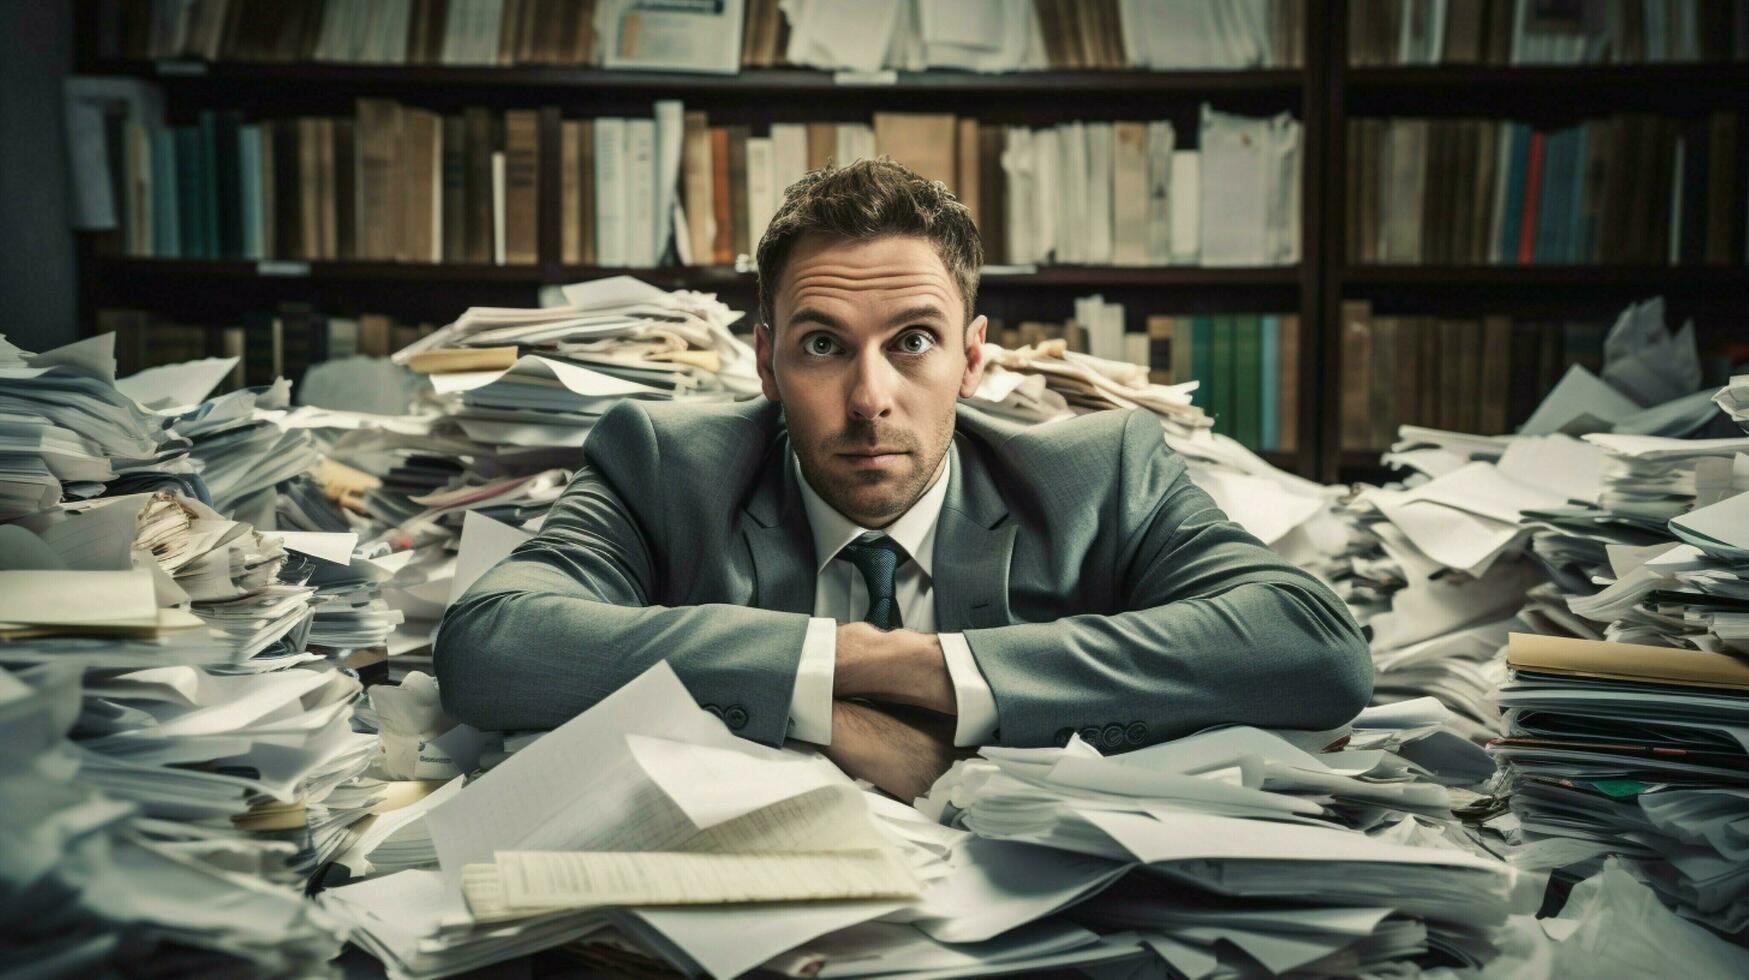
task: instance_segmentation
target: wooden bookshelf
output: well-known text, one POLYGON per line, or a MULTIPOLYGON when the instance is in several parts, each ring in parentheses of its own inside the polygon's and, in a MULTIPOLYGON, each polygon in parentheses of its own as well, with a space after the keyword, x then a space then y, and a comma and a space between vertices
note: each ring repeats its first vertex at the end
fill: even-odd
MULTIPOLYGON (((1200 103, 1255 116, 1290 110, 1308 124, 1304 186, 1311 186, 1313 140, 1304 98, 1315 72, 1317 18, 1308 18, 1306 58, 1301 67, 1250 71, 1054 71, 1005 74, 935 71, 868 77, 797 68, 747 69, 734 76, 556 67, 402 66, 292 62, 261 63, 100 59, 87 24, 74 59, 79 72, 144 78, 160 85, 169 116, 185 120, 201 109, 236 109, 266 115, 343 114, 359 96, 393 98, 432 109, 542 107, 542 200, 556 199, 557 106, 586 115, 643 115, 655 99, 675 98, 731 122, 754 125, 812 119, 863 119, 876 110, 951 112, 991 122, 1042 125, 1061 119, 1162 119, 1193 128, 1200 103)), ((88 328, 96 308, 122 305, 206 320, 290 300, 441 322, 473 304, 533 305, 541 287, 627 273, 662 287, 713 291, 751 316, 756 302, 756 277, 729 267, 602 268, 561 263, 558 221, 543 207, 538 234, 541 262, 515 266, 376 262, 226 261, 135 258, 107 254, 98 242, 82 247, 82 302, 88 328)), ((1261 268, 1052 266, 991 268, 980 279, 980 306, 1006 320, 1067 318, 1073 297, 1097 292, 1126 305, 1132 331, 1151 314, 1270 312, 1297 314, 1303 324, 1299 416, 1308 420, 1316 410, 1317 352, 1311 338, 1319 269, 1309 264, 1261 268)), ((1296 452, 1265 454, 1273 464, 1310 476, 1320 467, 1314 428, 1303 422, 1296 452)), ((1301 255, 1310 255, 1317 225, 1317 201, 1304 202, 1301 255)))
MULTIPOLYGON (((1392 66, 1349 66, 1349 0, 1330 3, 1322 39, 1331 69, 1318 83, 1328 132, 1319 169, 1325 223, 1316 260, 1320 266, 1318 330, 1324 355, 1320 385, 1332 394, 1319 408, 1320 478, 1329 481, 1378 480, 1390 477, 1377 451, 1344 449, 1340 440, 1341 310, 1344 300, 1363 299, 1392 314, 1476 317, 1504 313, 1531 319, 1582 317, 1607 322, 1630 303, 1663 294, 1672 326, 1696 317, 1704 353, 1709 342, 1749 336, 1749 316, 1741 308, 1749 290, 1749 270, 1738 247, 1730 265, 1616 265, 1604 264, 1458 265, 1357 264, 1350 261, 1347 220, 1348 126, 1353 118, 1509 119, 1556 127, 1626 112, 1682 117, 1749 110, 1749 62, 1550 65, 1447 64, 1392 66)), ((1749 141, 1740 135, 1732 213, 1740 224, 1749 202, 1749 181, 1742 174, 1749 157, 1749 141)))
MULTIPOLYGON (((1664 293, 1674 321, 1696 315, 1704 336, 1749 335, 1742 299, 1749 294, 1749 269, 1742 265, 1569 265, 1408 266, 1351 264, 1346 219, 1348 121, 1364 117, 1512 118, 1553 126, 1626 111, 1689 117, 1716 111, 1749 112, 1749 64, 1348 66, 1348 0, 1309 3, 1300 68, 1226 72, 1060 71, 999 75, 938 71, 839 81, 833 73, 802 69, 748 69, 735 76, 544 67, 467 67, 99 60, 89 30, 79 32, 78 71, 151 79, 161 85, 169 114, 184 121, 201 108, 233 108, 284 115, 342 113, 360 96, 387 96, 434 109, 541 107, 542 159, 556 153, 559 110, 590 115, 642 115, 655 99, 676 98, 734 123, 864 118, 875 109, 951 112, 992 122, 1041 125, 1064 119, 1168 119, 1190 125, 1201 102, 1252 115, 1291 110, 1304 126, 1300 265, 1280 268, 1124 267, 1060 266, 983 275, 980 301, 994 316, 1058 318, 1073 297, 1099 291, 1130 309, 1132 330, 1150 313, 1295 312, 1301 321, 1299 449, 1265 458, 1300 475, 1327 481, 1380 473, 1376 453, 1343 451, 1339 437, 1341 303, 1358 298, 1403 314, 1552 316, 1570 310, 1605 319, 1630 301, 1664 293)), ((751 315, 756 282, 730 267, 614 269, 561 264, 558 220, 542 209, 538 263, 518 266, 357 262, 270 263, 122 258, 105 253, 107 243, 86 236, 81 243, 81 308, 88 331, 96 308, 123 302, 195 317, 300 300, 441 322, 471 304, 531 305, 541 286, 621 274, 632 274, 662 287, 712 290, 751 315)), ((1733 208, 1738 221, 1749 207, 1749 179, 1740 159, 1733 208)), ((541 198, 557 200, 557 170, 542 165, 541 198)), ((1749 146, 1748 114, 1742 120, 1739 147, 1749 146)))

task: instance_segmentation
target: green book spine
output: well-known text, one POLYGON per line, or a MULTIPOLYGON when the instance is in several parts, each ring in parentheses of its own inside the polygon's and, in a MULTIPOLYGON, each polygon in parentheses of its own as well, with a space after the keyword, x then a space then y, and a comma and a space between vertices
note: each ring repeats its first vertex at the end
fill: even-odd
POLYGON ((180 224, 179 220, 180 190, 175 132, 170 129, 159 129, 152 132, 153 150, 152 177, 154 237, 153 256, 160 258, 176 258, 181 256, 180 224))
POLYGON ((1257 451, 1261 446, 1261 337, 1260 318, 1254 314, 1234 317, 1233 370, 1233 421, 1231 434, 1247 447, 1257 451))
POLYGON ((1193 394, 1193 403, 1206 411, 1210 409, 1212 391, 1217 386, 1211 371, 1211 364, 1213 329, 1213 318, 1206 316, 1198 316, 1193 319, 1191 351, 1191 377, 1199 382, 1199 387, 1193 394))
POLYGON ((1231 316, 1218 316, 1213 318, 1210 372, 1211 387, 1210 410, 1214 417, 1214 429, 1216 433, 1230 436, 1234 435, 1235 387, 1234 383, 1236 318, 1231 316))
POLYGON ((237 258, 243 255, 243 219, 240 133, 241 125, 240 113, 229 111, 217 115, 211 131, 212 167, 212 182, 214 189, 210 198, 217 201, 217 226, 220 255, 225 258, 237 258))
POLYGON ((210 258, 225 258, 221 194, 219 121, 216 114, 210 111, 203 111, 198 116, 199 150, 201 158, 202 179, 200 184, 202 196, 202 217, 205 224, 203 238, 206 244, 206 256, 210 258))
POLYGON ((206 258, 205 225, 202 209, 202 174, 199 133, 191 127, 181 127, 176 130, 176 146, 179 225, 181 245, 180 256, 187 258, 206 258))
POLYGON ((1261 344, 1260 365, 1260 437, 1258 447, 1264 451, 1277 451, 1281 449, 1280 427, 1280 370, 1280 316, 1268 315, 1260 319, 1261 344))

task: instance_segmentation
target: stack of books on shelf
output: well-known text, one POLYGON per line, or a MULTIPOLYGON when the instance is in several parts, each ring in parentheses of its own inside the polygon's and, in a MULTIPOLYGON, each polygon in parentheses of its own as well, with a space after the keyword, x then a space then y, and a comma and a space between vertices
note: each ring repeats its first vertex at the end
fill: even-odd
POLYGON ((1743 27, 1749 4, 1730 0, 1627 0, 1623 2, 1546 3, 1539 0, 1353 0, 1349 5, 1350 63, 1357 66, 1439 64, 1538 64, 1715 62, 1749 55, 1749 35, 1743 27), (1733 15, 1738 30, 1731 32, 1733 15))
POLYGON ((724 3, 656 6, 606 0, 107 0, 98 11, 99 49, 106 58, 467 66, 555 66, 735 72, 741 68, 795 65, 852 70, 952 68, 982 72, 1099 69, 1231 69, 1300 64, 1305 27, 1302 0, 1270 0, 1240 8, 1215 0, 1002 0, 984 3, 817 0, 730 0, 724 3))
POLYGON ((1339 401, 1341 445, 1344 450, 1384 449, 1391 445, 1400 426, 1409 425, 1485 435, 1504 435, 1523 423, 1571 365, 1581 365, 1595 373, 1602 369, 1605 326, 1602 322, 1523 320, 1501 314, 1474 319, 1427 316, 1394 316, 1375 313, 1369 301, 1355 300, 1342 304, 1342 384, 1339 401))
POLYGON ((1681 119, 1638 114, 1611 116, 1552 130, 1493 120, 1361 119, 1349 123, 1347 208, 1350 260, 1358 263, 1533 265, 1587 263, 1656 265, 1741 263, 1744 255, 1744 214, 1737 197, 1742 119, 1738 113, 1718 112, 1681 119))

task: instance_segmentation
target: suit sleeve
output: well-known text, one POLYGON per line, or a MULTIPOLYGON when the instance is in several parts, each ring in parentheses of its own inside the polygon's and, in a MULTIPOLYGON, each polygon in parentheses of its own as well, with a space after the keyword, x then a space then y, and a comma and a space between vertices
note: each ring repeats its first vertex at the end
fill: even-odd
POLYGON ((1371 654, 1359 628, 1339 599, 1313 576, 1283 560, 1224 514, 1188 477, 1182 459, 1167 450, 1152 417, 1136 412, 1125 425, 1114 520, 1128 537, 1119 554, 1120 612, 1109 615, 1075 615, 1051 622, 968 630, 963 634, 996 697, 999 743, 1014 746, 1058 745, 1074 730, 1106 752, 1137 747, 1228 722, 1316 730, 1345 724, 1366 705, 1372 690, 1371 654))
POLYGON ((546 517, 541 532, 476 581, 443 615, 434 645, 434 667, 447 714, 486 730, 551 728, 565 722, 662 660, 666 659, 695 698, 740 736, 774 745, 784 740, 795 677, 809 616, 727 604, 664 607, 650 604, 659 572, 650 541, 666 539, 666 528, 647 525, 662 521, 660 447, 647 415, 634 404, 622 404, 603 416, 587 440, 583 467, 546 517), (637 493, 646 506, 627 506, 637 493))

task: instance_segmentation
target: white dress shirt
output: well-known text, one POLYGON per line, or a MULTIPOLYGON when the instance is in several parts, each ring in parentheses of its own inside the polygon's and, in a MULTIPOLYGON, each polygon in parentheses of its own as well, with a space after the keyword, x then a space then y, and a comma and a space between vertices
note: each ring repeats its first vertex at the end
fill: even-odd
MULTIPOLYGON (((838 512, 811 488, 792 452, 791 457, 813 538, 817 574, 813 615, 806 632, 790 706, 789 736, 817 744, 830 744, 837 627, 842 622, 862 621, 870 603, 863 575, 839 552, 852 541, 888 536, 910 556, 896 571, 895 591, 903 628, 932 634, 937 627, 931 574, 936 526, 947 492, 956 451, 951 445, 934 483, 907 512, 881 531, 865 529, 838 512)), ((957 714, 955 746, 984 745, 998 726, 993 694, 961 633, 938 635, 956 698, 957 714)))

